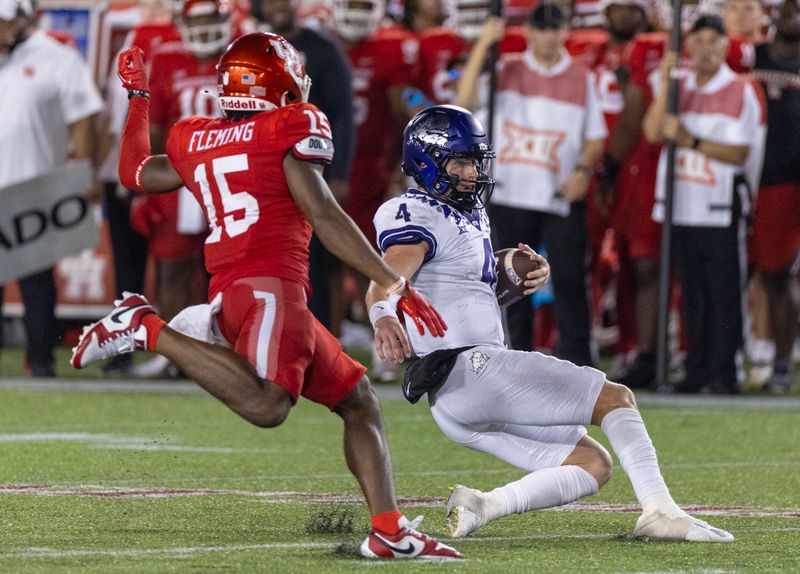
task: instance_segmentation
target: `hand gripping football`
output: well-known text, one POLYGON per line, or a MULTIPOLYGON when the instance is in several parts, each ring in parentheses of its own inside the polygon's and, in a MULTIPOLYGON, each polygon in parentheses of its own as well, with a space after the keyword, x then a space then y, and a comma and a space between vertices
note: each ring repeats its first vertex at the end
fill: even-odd
POLYGON ((508 248, 493 252, 497 260, 496 267, 497 278, 496 289, 496 294, 499 305, 505 307, 518 301, 524 297, 525 286, 524 281, 528 272, 533 271, 538 267, 538 263, 531 261, 529 254, 519 249, 513 248, 508 248))

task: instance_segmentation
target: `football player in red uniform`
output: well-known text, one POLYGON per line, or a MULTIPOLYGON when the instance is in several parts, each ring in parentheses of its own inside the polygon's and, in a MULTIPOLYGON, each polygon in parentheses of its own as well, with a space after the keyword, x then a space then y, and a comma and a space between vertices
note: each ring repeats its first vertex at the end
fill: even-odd
MULTIPOLYGON (((572 31, 565 46, 572 56, 583 60, 595 73, 598 87, 597 91, 609 134, 613 134, 620 114, 624 107, 623 91, 629 76, 626 57, 632 39, 647 28, 650 4, 645 0, 600 0, 599 9, 606 19, 606 30, 586 29, 572 31)), ((592 254, 592 265, 591 270, 595 325, 601 321, 603 313, 601 306, 605 285, 613 276, 616 267, 616 314, 619 337, 615 350, 622 368, 629 353, 636 348, 636 320, 634 304, 633 268, 625 244, 617 240, 613 232, 616 216, 613 203, 604 201, 604 187, 598 190, 596 178, 590 187, 587 202, 587 223, 592 254), (616 244, 616 253, 607 248, 616 244)))
POLYGON ((442 104, 453 103, 455 96, 455 84, 468 51, 468 44, 454 29, 443 26, 438 26, 424 31, 419 36, 419 60, 414 72, 414 83, 431 103, 442 104))
POLYGON ((375 234, 372 218, 388 192, 392 171, 400 152, 399 144, 402 130, 410 115, 403 99, 403 89, 411 84, 412 70, 417 61, 419 44, 413 33, 398 26, 381 26, 384 16, 384 2, 380 0, 335 0, 333 7, 334 30, 345 46, 352 65, 352 71, 357 139, 351 171, 350 192, 344 208, 366 236, 374 242, 375 234))
MULTIPOLYGON (((418 40, 412 32, 398 25, 383 25, 385 10, 385 0, 335 0, 333 4, 333 26, 335 32, 344 45, 351 63, 354 114, 353 118, 356 129, 356 139, 351 170, 349 194, 344 204, 345 210, 373 245, 375 241, 373 216, 393 188, 403 189, 404 183, 401 172, 391 168, 399 163, 400 146, 402 130, 411 113, 403 94, 412 82, 413 70, 418 58, 418 40)), ((382 361, 373 352, 372 369, 373 376, 386 381, 396 379, 396 365, 382 361)), ((368 284, 362 276, 356 274, 352 283, 357 293, 351 295, 345 306, 362 305, 368 284)))
MULTIPOLYGON (((452 26, 439 26, 430 28, 419 34, 419 59, 414 75, 415 84, 428 100, 427 104, 446 104, 454 102, 456 84, 465 64, 472 44, 489 14, 489 2, 485 0, 457 0, 453 8, 452 26)), ((506 33, 499 45, 499 51, 503 53, 524 52, 527 46, 524 30, 520 24, 506 27, 506 33)), ((531 8, 526 1, 515 7, 517 12, 512 12, 510 5, 507 21, 523 9, 526 16, 531 8)))
MULTIPOLYGON (((93 361, 142 348, 165 355, 214 396, 251 423, 264 427, 280 426, 300 395, 328 407, 344 419, 345 459, 360 485, 373 516, 371 533, 361 546, 362 555, 372 558, 459 558, 459 552, 421 533, 399 512, 394 494, 391 464, 378 402, 361 365, 343 353, 337 341, 308 311, 308 245, 312 227, 329 250, 400 298, 398 305, 423 331, 423 321, 432 334, 443 335, 446 328, 437 312, 401 277, 387 267, 336 202, 321 173, 334 152, 327 117, 307 100, 310 82, 296 50, 280 36, 254 32, 234 41, 218 62, 218 94, 225 118, 189 117, 178 122, 170 132, 165 155, 151 155, 148 129, 149 88, 140 50, 135 48, 121 53, 118 70, 131 99, 121 148, 120 179, 127 186, 145 193, 167 193, 186 185, 204 208, 209 227, 205 250, 207 270, 211 273, 210 296, 212 304, 186 309, 172 324, 200 338, 191 338, 165 325, 142 296, 127 293, 108 316, 86 329, 73 355, 72 364, 78 369, 93 361), (223 344, 210 344, 216 331, 223 344)), ((407 339, 398 342, 407 357, 411 353, 407 339)))

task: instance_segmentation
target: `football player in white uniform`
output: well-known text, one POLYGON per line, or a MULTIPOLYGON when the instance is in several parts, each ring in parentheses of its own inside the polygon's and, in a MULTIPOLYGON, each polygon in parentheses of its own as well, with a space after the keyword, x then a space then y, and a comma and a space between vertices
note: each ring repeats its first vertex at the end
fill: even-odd
MULTIPOLYGON (((602 372, 538 353, 507 350, 505 346, 500 312, 495 293, 496 273, 488 220, 483 206, 495 183, 489 176, 489 164, 494 154, 481 125, 467 110, 452 106, 435 106, 418 113, 404 131, 403 169, 419 186, 383 204, 374 218, 378 241, 385 261, 402 276, 413 277, 415 286, 435 305, 450 328, 441 339, 417 334, 413 328, 407 332, 419 360, 407 370, 403 390, 412 403, 427 392, 434 419, 446 435, 459 444, 494 455, 530 474, 486 493, 457 484, 448 500, 448 524, 454 537, 466 536, 491 520, 514 513, 562 505, 596 492, 610 477, 611 459, 606 449, 586 435, 585 424, 601 425, 633 486, 643 510, 633 534, 650 539, 729 542, 733 536, 685 513, 673 500, 659 470, 656 453, 629 388, 607 381, 602 372)), ((385 291, 372 284, 367 297, 378 355, 400 363, 404 358, 401 342, 407 336, 385 291)), ((531 293, 549 279, 549 265, 527 245, 519 245, 539 265, 526 278, 527 293, 531 293)))

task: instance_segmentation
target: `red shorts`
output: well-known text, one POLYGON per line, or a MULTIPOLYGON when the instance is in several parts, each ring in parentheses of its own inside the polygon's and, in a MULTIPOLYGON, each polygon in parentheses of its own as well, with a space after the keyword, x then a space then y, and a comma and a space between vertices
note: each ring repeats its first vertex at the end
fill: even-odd
POLYGON ((661 225, 652 219, 652 212, 655 199, 655 176, 654 167, 645 161, 639 163, 627 161, 616 182, 617 197, 612 224, 620 240, 627 243, 629 256, 633 259, 647 259, 658 258, 660 254, 660 243, 661 225))
POLYGON ((761 187, 757 197, 753 219, 753 232, 750 244, 751 261, 759 269, 770 272, 778 272, 790 265, 797 256, 800 249, 800 184, 780 184, 761 187))
POLYGON ((367 371, 365 367, 345 354, 337 339, 319 323, 307 307, 305 292, 301 284, 276 278, 261 277, 236 280, 223 290, 222 309, 217 319, 222 333, 233 346, 235 351, 253 366, 260 378, 274 382, 286 390, 294 402, 301 396, 332 409, 354 388, 367 371))

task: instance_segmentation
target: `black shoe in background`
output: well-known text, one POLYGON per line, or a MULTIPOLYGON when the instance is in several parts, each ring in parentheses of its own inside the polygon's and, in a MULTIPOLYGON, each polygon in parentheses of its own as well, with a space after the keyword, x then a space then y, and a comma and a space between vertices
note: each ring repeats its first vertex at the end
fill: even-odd
POLYGON ((132 352, 127 354, 119 355, 113 357, 103 365, 102 369, 103 373, 111 375, 120 375, 127 374, 133 364, 133 356, 132 352))
POLYGON ((626 386, 632 389, 642 389, 651 388, 655 385, 656 377, 656 356, 652 353, 643 353, 637 356, 633 364, 628 370, 626 374, 619 378, 617 382, 626 386))
POLYGON ((53 363, 40 363, 33 364, 33 362, 30 366, 30 375, 35 378, 51 378, 55 377, 55 372, 53 363))
POLYGON ((718 380, 712 380, 711 382, 703 386, 699 390, 700 394, 709 395, 735 395, 739 394, 739 386, 735 381, 731 383, 726 384, 718 380))
POLYGON ((697 381, 687 378, 677 382, 673 385, 673 389, 674 393, 679 394, 697 394, 700 392, 701 386, 697 381))

